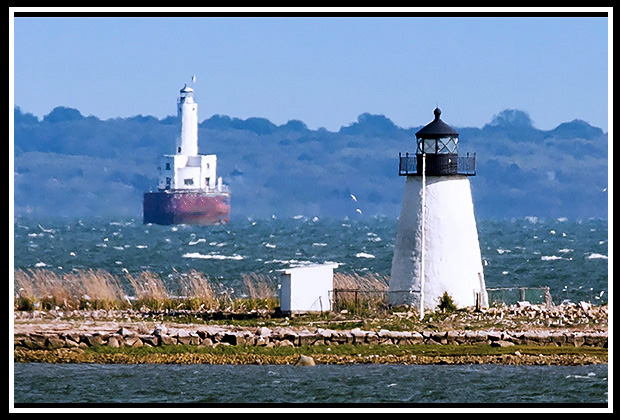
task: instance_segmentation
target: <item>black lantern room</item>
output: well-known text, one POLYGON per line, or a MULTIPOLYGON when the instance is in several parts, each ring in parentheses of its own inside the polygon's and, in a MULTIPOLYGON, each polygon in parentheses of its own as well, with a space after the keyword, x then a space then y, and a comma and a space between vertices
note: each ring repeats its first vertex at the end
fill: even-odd
POLYGON ((433 176, 452 175, 475 175, 475 156, 458 157, 458 140, 459 133, 447 124, 440 117, 442 111, 438 108, 434 108, 434 120, 419 130, 416 134, 416 143, 417 147, 415 155, 405 154, 399 154, 400 161, 399 170, 399 175, 410 176, 422 175, 423 165, 423 154, 425 159, 425 174, 433 176))

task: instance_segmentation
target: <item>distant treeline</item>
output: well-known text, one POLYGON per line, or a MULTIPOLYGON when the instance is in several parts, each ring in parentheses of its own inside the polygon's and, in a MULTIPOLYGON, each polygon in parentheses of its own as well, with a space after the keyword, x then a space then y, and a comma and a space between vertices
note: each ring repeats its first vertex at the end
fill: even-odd
MULTIPOLYGON (((365 113, 335 133, 326 129, 310 130, 303 121, 293 120, 278 126, 264 118, 241 119, 215 115, 199 123, 199 153, 218 155, 218 171, 232 191, 232 217, 309 216, 336 217, 398 216, 402 198, 404 178, 398 176, 398 152, 415 153, 415 133, 420 127, 400 128, 385 116, 365 113), (358 199, 352 202, 351 193, 358 199)), ((86 217, 141 218, 142 193, 156 188, 160 155, 172 153, 181 123, 173 116, 162 119, 146 116, 101 120, 93 116, 84 117, 77 109, 57 107, 41 120, 16 106, 14 114, 14 203, 16 215, 86 217)), ((607 217, 608 134, 580 120, 563 123, 552 130, 540 130, 534 127, 527 113, 517 110, 503 110, 482 128, 454 127, 460 132, 459 153, 476 153, 477 176, 471 179, 476 215, 485 218, 521 217, 531 215, 546 217, 607 217)), ((450 124, 449 111, 444 110, 445 121, 450 124)))

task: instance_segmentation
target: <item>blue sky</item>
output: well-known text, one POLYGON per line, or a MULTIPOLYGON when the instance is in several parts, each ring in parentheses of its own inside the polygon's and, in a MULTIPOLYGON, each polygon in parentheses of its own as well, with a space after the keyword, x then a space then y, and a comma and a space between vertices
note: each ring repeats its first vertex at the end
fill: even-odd
POLYGON ((41 118, 57 106, 68 106, 102 119, 143 114, 160 118, 175 114, 177 93, 194 74, 200 122, 216 113, 241 118, 264 117, 280 125, 297 118, 313 129, 324 127, 333 131, 356 120, 361 113, 383 114, 404 128, 422 125, 432 120, 435 105, 442 107, 443 117, 451 126, 483 126, 505 108, 526 110, 538 129, 552 129, 561 123, 579 118, 608 131, 608 19, 603 17, 434 17, 198 17, 194 18, 150 17, 98 17, 92 18, 14 17, 14 104, 41 118))

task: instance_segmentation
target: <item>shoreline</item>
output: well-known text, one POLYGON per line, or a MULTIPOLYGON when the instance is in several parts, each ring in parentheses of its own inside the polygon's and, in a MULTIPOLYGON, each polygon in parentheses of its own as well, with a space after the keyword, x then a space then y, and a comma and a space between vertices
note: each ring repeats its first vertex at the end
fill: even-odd
POLYGON ((14 361, 19 363, 157 363, 260 364, 296 364, 302 356, 310 356, 313 364, 490 364, 548 365, 575 365, 608 363, 607 308, 581 304, 548 308, 532 305, 493 308, 482 312, 464 310, 449 314, 433 313, 421 321, 411 313, 396 313, 378 318, 356 319, 342 314, 300 315, 289 318, 271 317, 269 313, 255 314, 233 314, 215 321, 213 314, 194 312, 167 312, 107 311, 103 310, 81 311, 14 312, 13 323, 14 347, 14 361))
MULTIPOLYGON (((242 354, 232 355, 184 352, 185 353, 161 353, 138 356, 120 353, 88 353, 77 350, 16 350, 14 354, 16 363, 33 363, 74 364, 78 363, 101 364, 200 364, 223 365, 300 365, 301 354, 287 355, 252 354, 242 354)), ((587 353, 571 354, 523 354, 518 351, 495 355, 481 355, 477 354, 457 355, 420 356, 415 354, 399 355, 375 355, 359 356, 355 354, 334 355, 318 354, 303 355, 312 359, 311 365, 387 364, 414 365, 473 365, 488 364, 542 366, 577 366, 608 363, 607 353, 601 354, 587 353)), ((592 351, 601 350, 593 347, 592 351)))

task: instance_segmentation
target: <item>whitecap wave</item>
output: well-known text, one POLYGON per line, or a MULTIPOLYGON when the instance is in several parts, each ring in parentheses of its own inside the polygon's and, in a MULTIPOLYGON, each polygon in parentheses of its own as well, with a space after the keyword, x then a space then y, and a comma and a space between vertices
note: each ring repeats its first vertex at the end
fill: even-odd
POLYGON ((202 254, 195 252, 191 253, 186 253, 181 256, 184 258, 203 259, 226 260, 243 260, 244 258, 243 256, 236 254, 229 256, 217 254, 202 254))
POLYGON ((541 260, 545 261, 560 260, 566 259, 568 260, 572 260, 572 258, 565 258, 560 256, 552 255, 543 255, 542 257, 541 255, 541 260))
POLYGON ((264 264, 274 264, 272 263, 281 264, 302 265, 307 265, 314 264, 313 262, 309 261, 298 260, 292 259, 288 260, 274 259, 273 260, 265 261, 264 264))
POLYGON ((364 258, 373 259, 376 257, 373 255, 368 253, 362 252, 361 252, 354 255, 358 258, 364 258))
POLYGON ((597 253, 593 253, 586 257, 588 259, 608 259, 608 256, 601 254, 597 253))

